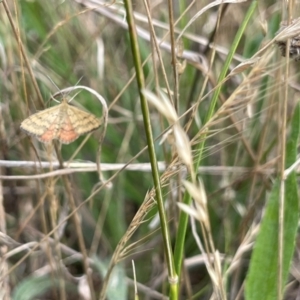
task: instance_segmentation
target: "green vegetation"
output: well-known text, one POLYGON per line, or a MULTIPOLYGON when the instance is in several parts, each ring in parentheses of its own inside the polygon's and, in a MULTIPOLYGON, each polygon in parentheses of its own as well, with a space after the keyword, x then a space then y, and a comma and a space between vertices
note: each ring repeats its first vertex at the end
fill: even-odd
POLYGON ((296 39, 300 31, 296 21, 278 36, 281 19, 287 18, 276 1, 220 1, 140 2, 44 1, 0 1, 0 225, 1 247, 0 298, 17 300, 42 299, 172 299, 293 299, 298 288, 293 259, 297 231, 299 206, 296 165, 300 123, 298 74, 299 62, 281 56, 289 51, 296 60, 299 50, 297 46, 286 47, 286 39, 296 39), (55 126, 67 128, 71 138, 74 128, 89 125, 67 117, 63 124, 44 116, 32 127, 31 136, 20 130, 21 122, 33 114, 58 105, 53 98, 60 102, 65 96, 72 100, 70 104, 95 115, 103 122, 100 128, 65 145, 56 140, 46 144, 41 142, 41 130, 51 133, 55 126))

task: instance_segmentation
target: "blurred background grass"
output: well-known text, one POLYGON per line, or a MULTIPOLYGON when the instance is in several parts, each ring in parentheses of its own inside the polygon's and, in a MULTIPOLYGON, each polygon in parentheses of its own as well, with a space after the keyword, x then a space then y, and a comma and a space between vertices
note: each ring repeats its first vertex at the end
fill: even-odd
MULTIPOLYGON (((0 50, 1 130, 0 159, 7 161, 32 161, 55 159, 56 155, 36 140, 25 135, 19 128, 21 121, 33 113, 54 105, 49 99, 57 90, 78 84, 90 87, 102 95, 110 108, 108 126, 102 149, 101 163, 126 163, 147 145, 144 130, 136 81, 128 82, 134 73, 132 56, 122 3, 94 3, 87 1, 10 1, 8 6, 12 14, 15 25, 20 30, 20 37, 44 101, 44 108, 40 103, 21 54, 19 45, 2 4, 0 2, 0 50), (110 11, 111 18, 95 8, 110 11)), ((250 79, 242 93, 236 96, 237 106, 227 107, 237 118, 238 134, 228 117, 220 115, 211 127, 201 166, 213 167, 206 173, 201 173, 208 199, 210 223, 216 249, 226 258, 232 258, 242 242, 249 227, 257 221, 256 216, 260 215, 271 184, 269 176, 261 172, 244 173, 213 171, 215 166, 242 167, 255 167, 266 164, 268 168, 276 167, 278 119, 275 103, 278 99, 278 77, 269 75, 277 71, 279 55, 274 53, 272 59, 250 79), (245 149, 243 137, 254 153, 254 159, 245 149)), ((180 76, 179 87, 180 98, 178 115, 182 115, 197 101, 200 105, 188 134, 191 140, 197 135, 206 116, 212 91, 216 83, 228 51, 249 6, 248 2, 224 5, 219 27, 216 27, 220 5, 213 7, 199 17, 186 31, 190 34, 181 40, 182 45, 194 55, 201 55, 205 60, 197 63, 187 59, 187 64, 180 76), (203 92, 209 96, 198 98, 206 75, 203 66, 209 65, 212 52, 210 41, 219 46, 209 72, 210 80, 203 92)), ((151 172, 122 170, 112 182, 113 187, 103 189, 79 210, 80 223, 87 251, 97 263, 93 273, 94 288, 97 296, 102 283, 102 276, 115 248, 153 185, 151 172), (94 240, 96 227, 102 233, 98 242, 94 240)), ((68 196, 59 175, 57 180, 2 180, 7 236, 21 244, 38 241, 52 229, 50 210, 55 206, 54 213, 57 223, 72 211, 67 208, 68 196), (24 226, 24 222, 43 197, 44 201, 24 226)), ((42 246, 12 270, 10 268, 27 253, 24 249, 7 260, 6 271, 6 299, 49 299, 91 299, 78 287, 87 285, 83 280, 84 269, 79 259, 67 264, 67 269, 62 272, 57 253, 49 245, 44 253, 42 246), (61 277, 67 285, 62 288, 61 277)), ((162 240, 158 224, 148 227, 156 216, 155 207, 140 225, 129 243, 139 242, 119 266, 119 294, 109 294, 108 299, 133 299, 133 287, 128 278, 133 278, 131 259, 135 261, 137 281, 143 285, 138 287, 140 299, 163 299, 162 294, 167 295, 167 281, 162 240)), ((277 1, 264 1, 259 7, 244 35, 230 69, 254 54, 273 37, 279 26, 281 11, 277 1)), ((181 280, 181 299, 208 299, 212 292, 212 285, 193 236, 189 229, 185 245, 185 256, 199 261, 186 269, 181 280)), ((180 201, 183 187, 180 178, 171 174, 163 191, 166 200, 171 236, 175 239, 178 213, 175 201, 180 201)), ((77 206, 89 197, 98 181, 97 172, 80 172, 68 176, 77 206)), ((228 279, 226 287, 229 299, 237 299, 245 277, 249 252, 228 279)), ((176 28, 180 32, 191 18, 211 1, 195 1, 188 13, 182 14, 189 4, 182 1, 174 3, 175 19, 182 17, 176 28)), ((155 25, 157 36, 162 37, 168 30, 168 6, 163 2, 152 3, 152 19, 162 22, 155 25)), ((73 219, 69 218, 60 234, 59 241, 77 253, 81 252, 73 219)), ((78 161, 96 161, 98 132, 94 132, 74 159, 78 161)), ((73 102, 101 118, 102 108, 91 94, 81 91, 73 102)), ((237 74, 224 84, 220 98, 228 99, 251 72, 248 68, 243 74, 237 74)), ((158 79, 154 75, 152 59, 143 66, 147 88, 153 90, 156 78, 161 89, 166 87, 160 70, 158 79)), ((171 163, 175 155, 173 147, 166 141, 163 146, 157 141, 155 146, 158 160, 171 163)), ((40 174, 42 170, 33 168, 9 168, 3 165, 0 173, 5 176, 40 174)), ((153 135, 157 138, 168 125, 155 109, 151 108, 153 135)), ((138 14, 136 24, 148 32, 147 19, 142 2, 134 2, 134 9, 138 14)), ((60 147, 63 160, 68 161, 85 137, 81 137, 73 143, 60 147)), ((173 75, 170 51, 161 50, 168 80, 173 89, 173 75)), ((141 36, 139 42, 141 56, 144 62, 152 51, 150 43, 141 36)), ((149 162, 148 152, 144 150, 133 163, 149 162)), ((293 88, 289 112, 290 116, 299 89, 293 88)), ((4 254, 16 246, 5 244, 4 254)), ((297 67, 292 69, 293 79, 298 78, 297 67)), ((113 175, 112 171, 103 173, 106 179, 113 175)), ((186 58, 177 58, 182 65, 186 62, 186 58)), ((62 251, 64 259, 72 254, 62 251)), ((275 49, 269 47, 269 53, 275 49)))

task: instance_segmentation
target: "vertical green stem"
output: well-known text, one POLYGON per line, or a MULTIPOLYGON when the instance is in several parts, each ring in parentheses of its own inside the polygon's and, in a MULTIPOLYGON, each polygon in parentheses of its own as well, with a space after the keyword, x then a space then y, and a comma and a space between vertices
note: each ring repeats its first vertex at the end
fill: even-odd
MULTIPOLYGON (((213 95, 211 102, 204 124, 205 124, 210 120, 214 113, 217 101, 222 87, 221 83, 224 79, 227 73, 228 69, 241 38, 244 32, 249 21, 255 10, 258 2, 254 0, 250 6, 242 23, 236 35, 227 57, 218 79, 218 83, 213 95)), ((187 214, 181 211, 180 213, 178 231, 176 240, 174 256, 176 272, 180 276, 182 264, 184 248, 184 242, 186 234, 188 218, 187 214)), ((203 151, 205 145, 207 134, 204 134, 202 142, 200 142, 197 150, 198 154, 194 167, 196 173, 201 163, 203 151)), ((191 201, 191 197, 186 191, 183 198, 184 203, 189 205, 191 201)))
POLYGON ((127 18, 127 22, 129 27, 129 32, 132 51, 135 66, 137 83, 138 85, 144 124, 148 146, 149 155, 152 169, 152 173, 156 194, 156 199, 159 213, 164 244, 165 253, 168 269, 170 288, 170 299, 178 299, 178 293, 177 288, 178 278, 176 274, 168 226, 164 208, 159 174, 158 170, 153 137, 152 132, 149 111, 147 101, 142 92, 145 87, 143 71, 141 61, 133 15, 132 5, 130 0, 124 0, 127 18))

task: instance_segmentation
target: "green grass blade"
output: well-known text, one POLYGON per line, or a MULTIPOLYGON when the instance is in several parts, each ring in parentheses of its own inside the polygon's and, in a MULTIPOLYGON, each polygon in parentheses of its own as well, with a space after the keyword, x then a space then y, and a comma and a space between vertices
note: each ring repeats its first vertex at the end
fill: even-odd
MULTIPOLYGON (((227 75, 228 69, 241 39, 252 16, 256 9, 257 5, 257 1, 253 1, 249 8, 243 21, 236 35, 222 69, 220 75, 218 79, 218 86, 213 95, 211 103, 209 107, 207 115, 205 119, 205 124, 212 118, 222 87, 221 83, 227 75)), ((178 276, 180 276, 182 264, 184 248, 184 242, 186 234, 188 220, 188 216, 185 212, 181 212, 179 219, 178 233, 177 234, 174 253, 174 257, 175 265, 178 276)), ((197 159, 195 162, 195 171, 196 173, 201 162, 206 140, 206 136, 204 134, 203 141, 198 145, 197 154, 198 152, 197 159)), ((183 198, 183 203, 190 204, 191 200, 191 196, 186 192, 183 198)))
POLYGON ((14 300, 27 300, 36 299, 40 296, 43 295, 50 290, 59 286, 59 280, 57 279, 53 280, 46 276, 41 276, 43 277, 30 277, 22 281, 15 289, 13 293, 12 298, 14 300))
MULTIPOLYGON (((280 180, 277 179, 273 187, 267 206, 266 210, 256 242, 251 259, 250 267, 246 283, 245 295, 247 300, 266 299, 266 300, 277 299, 278 263, 278 237, 279 221, 278 223, 279 204, 280 180)), ((298 223, 298 199, 296 175, 293 171, 286 180, 284 216, 283 267, 283 282, 286 282, 293 253, 296 234, 298 223)), ((288 167, 296 160, 300 121, 300 106, 297 106, 292 122, 292 131, 287 144, 286 151, 286 167, 288 167)))
MULTIPOLYGON (((107 300, 124 300, 128 299, 128 290, 127 286, 125 269, 123 268, 122 264, 120 264, 116 266, 112 272, 109 285, 108 285, 106 294, 107 300)), ((100 274, 101 274, 102 278, 104 278, 107 272, 108 267, 107 263, 103 262, 98 258, 94 255, 93 259, 95 263, 95 266, 100 274)))

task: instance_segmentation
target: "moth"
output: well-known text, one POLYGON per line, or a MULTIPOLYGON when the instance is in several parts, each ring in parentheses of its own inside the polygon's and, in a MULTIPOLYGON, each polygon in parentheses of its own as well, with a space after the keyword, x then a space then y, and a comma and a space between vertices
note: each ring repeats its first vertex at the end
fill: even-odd
POLYGON ((101 120, 94 115, 73 106, 68 103, 67 98, 63 98, 62 102, 58 105, 41 111, 30 116, 21 123, 20 128, 28 134, 35 137, 40 141, 44 143, 48 143, 55 139, 59 140, 62 144, 68 144, 76 140, 79 136, 95 130, 101 126, 101 120))

